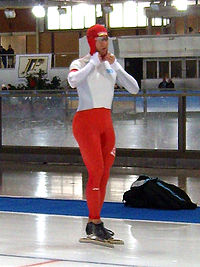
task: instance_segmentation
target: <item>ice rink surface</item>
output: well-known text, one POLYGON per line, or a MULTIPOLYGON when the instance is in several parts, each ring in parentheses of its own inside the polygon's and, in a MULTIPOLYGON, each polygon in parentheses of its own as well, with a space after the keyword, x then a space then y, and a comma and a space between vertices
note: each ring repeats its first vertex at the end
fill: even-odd
POLYGON ((115 219, 104 219, 105 225, 116 233, 116 237, 123 239, 126 245, 117 245, 113 248, 109 248, 92 244, 83 244, 78 241, 80 236, 84 236, 84 230, 87 219, 79 217, 57 216, 27 214, 1 213, 0 216, 1 241, 0 252, 0 266, 10 266, 14 267, 31 266, 125 266, 175 266, 180 267, 199 266, 200 256, 199 240, 200 232, 200 225, 195 224, 175 223, 170 223, 143 221, 117 220, 115 219))
MULTIPOLYGON (((74 267, 113 266, 162 267, 166 266, 187 267, 199 266, 200 258, 200 248, 199 244, 200 228, 200 224, 128 220, 103 218, 105 226, 115 232, 115 237, 124 240, 125 245, 115 245, 114 249, 92 244, 85 244, 79 243, 79 238, 85 236, 85 227, 87 222, 87 218, 66 216, 20 213, 0 212, 0 266, 22 267, 29 266, 76 266, 74 267)), ((23 196, 68 199, 84 199, 85 197, 81 174, 77 171, 77 173, 52 172, 4 171, 1 178, 0 195, 9 196, 23 196)), ((199 191, 200 183, 197 177, 198 171, 189 171, 185 172, 184 181, 178 174, 178 170, 164 170, 149 170, 145 173, 163 174, 164 180, 176 184, 185 186, 185 190, 195 202, 199 202, 199 191)), ((120 202, 124 191, 128 190, 131 184, 137 177, 137 175, 123 175, 111 174, 107 189, 106 201, 118 201, 120 202)), ((145 172, 145 168, 141 172, 145 172)))

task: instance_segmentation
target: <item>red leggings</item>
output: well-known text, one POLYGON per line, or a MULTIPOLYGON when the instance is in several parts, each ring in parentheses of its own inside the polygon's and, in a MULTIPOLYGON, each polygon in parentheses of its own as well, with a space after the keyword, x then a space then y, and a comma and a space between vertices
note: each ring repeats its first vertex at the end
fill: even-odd
POLYGON ((101 108, 89 109, 91 110, 78 111, 75 115, 73 121, 73 133, 79 145, 80 151, 84 162, 88 171, 88 181, 86 189, 86 196, 90 219, 100 219, 100 215, 104 200, 106 191, 106 187, 110 172, 110 169, 114 161, 115 155, 115 136, 111 117, 111 113, 110 109, 101 108))

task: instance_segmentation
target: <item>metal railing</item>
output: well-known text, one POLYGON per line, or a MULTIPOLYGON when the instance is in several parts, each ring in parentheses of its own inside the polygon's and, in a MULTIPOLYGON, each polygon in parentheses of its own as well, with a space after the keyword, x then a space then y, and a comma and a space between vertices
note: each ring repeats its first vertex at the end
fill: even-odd
MULTIPOLYGON (((116 165, 133 166, 144 163, 146 167, 155 165, 156 161, 160 165, 168 163, 168 166, 172 165, 175 166, 185 166, 189 164, 194 167, 199 166, 200 156, 200 150, 190 150, 186 149, 186 116, 187 112, 186 107, 186 103, 187 97, 191 97, 200 98, 200 93, 166 93, 152 93, 145 94, 141 92, 137 95, 127 94, 119 91, 114 97, 114 102, 120 101, 128 101, 132 103, 136 103, 136 100, 142 99, 144 105, 143 110, 138 111, 136 106, 130 116, 133 121, 142 113, 144 117, 150 112, 148 109, 148 104, 144 99, 163 98, 177 98, 178 138, 178 144, 177 149, 149 149, 143 148, 139 149, 129 148, 117 148, 117 152, 116 165), (165 163, 161 162, 162 158, 165 163)), ((0 121, 0 155, 1 159, 10 159, 8 160, 16 159, 26 161, 50 161, 74 163, 81 162, 80 153, 78 147, 72 146, 66 147, 60 146, 35 146, 3 145, 2 135, 3 129, 3 124, 2 104, 3 99, 16 98, 23 98, 36 99, 40 100, 44 98, 53 98, 53 97, 65 99, 67 104, 65 107, 68 112, 67 116, 71 113, 73 115, 76 109, 76 105, 72 108, 72 102, 78 99, 76 91, 72 90, 66 91, 48 91, 2 91, 0 94, 0 104, 1 108, 0 121)), ((71 125, 71 115, 69 118, 69 122, 71 125)), ((200 105, 199 107, 199 115, 200 113, 200 105)))

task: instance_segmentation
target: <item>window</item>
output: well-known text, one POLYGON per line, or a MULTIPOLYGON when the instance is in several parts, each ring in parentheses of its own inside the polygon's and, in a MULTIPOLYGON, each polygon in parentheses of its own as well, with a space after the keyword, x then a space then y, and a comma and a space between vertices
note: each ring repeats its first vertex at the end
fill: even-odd
POLYGON ((170 20, 165 18, 164 17, 163 22, 162 19, 163 18, 152 18, 152 26, 162 26, 162 22, 163 23, 163 26, 165 26, 169 24, 170 22, 170 20))
POLYGON ((63 14, 59 16, 59 21, 60 29, 70 29, 71 27, 71 7, 67 6, 69 7, 66 7, 66 14, 63 14))
MULTIPOLYGON (((65 13, 67 14, 59 15, 57 8, 57 6, 48 8, 48 30, 63 29, 79 29, 88 28, 96 23, 96 17, 101 17, 102 15, 101 4, 94 5, 82 3, 71 6, 64 6, 61 8, 66 8, 67 12, 65 13)), ((147 18, 145 12, 145 7, 150 7, 150 1, 139 2, 135 0, 136 1, 126 1, 122 3, 116 3, 112 4, 113 8, 113 12, 109 13, 109 23, 111 28, 122 27, 143 27, 147 26, 147 18)))
POLYGON ((157 77, 157 61, 147 61, 147 78, 150 79, 156 79, 157 77))
POLYGON ((118 4, 113 4, 113 10, 110 14, 110 27, 114 28, 115 27, 122 27, 122 22, 123 18, 122 13, 122 4, 120 3, 118 4))
POLYGON ((171 61, 171 77, 174 78, 182 78, 182 62, 177 60, 178 61, 171 61))
POLYGON ((77 29, 84 28, 84 19, 83 10, 79 8, 81 7, 79 5, 75 5, 73 6, 72 7, 72 29, 77 29))
POLYGON ((72 6, 72 28, 75 29, 87 28, 95 24, 95 6, 93 5, 81 4, 76 5, 72 6))
POLYGON ((168 19, 164 18, 163 21, 163 25, 165 26, 170 24, 170 19, 168 19))
POLYGON ((148 22, 147 24, 147 18, 145 12, 145 7, 149 7, 150 6, 150 2, 138 2, 137 5, 137 26, 147 26, 148 22))
POLYGON ((195 60, 186 60, 186 78, 196 78, 197 76, 197 61, 195 60))
POLYGON ((98 4, 96 6, 96 17, 102 17, 103 13, 102 12, 101 6, 102 5, 98 4))
POLYGON ((89 28, 90 27, 96 23, 95 9, 95 5, 88 5, 84 4, 85 6, 84 18, 85 22, 85 28, 89 28))
MULTIPOLYGON (((62 6, 64 7, 61 7, 66 9, 66 14, 59 15, 58 8, 59 7, 49 7, 48 10, 48 29, 50 30, 63 29, 77 29, 88 28, 96 23, 95 13, 95 5, 82 4, 78 4, 71 7, 72 6, 62 6)), ((98 7, 98 15, 99 13, 99 5, 97 5, 98 7)))
POLYGON ((71 7, 67 6, 68 7, 63 7, 61 8, 66 9, 66 14, 59 15, 58 8, 59 7, 49 7, 48 10, 48 28, 49 30, 60 29, 71 29, 71 7))
POLYGON ((113 12, 110 13, 110 18, 109 22, 111 28, 120 27, 138 27, 147 26, 147 18, 145 12, 145 7, 149 7, 150 6, 150 2, 143 2, 131 1, 127 1, 123 3, 121 3, 113 4, 113 12))
POLYGON ((162 18, 152 18, 152 26, 161 26, 162 24, 162 18))
POLYGON ((137 25, 137 15, 136 2, 131 2, 129 1, 124 3, 123 16, 124 21, 123 26, 126 27, 136 27, 137 25))
POLYGON ((48 28, 49 30, 58 29, 60 28, 59 19, 59 14, 57 8, 58 7, 50 7, 49 6, 47 15, 48 17, 48 28))
POLYGON ((159 77, 161 78, 165 77, 169 77, 169 62, 167 61, 160 61, 159 64, 159 77))
POLYGON ((194 1, 191 0, 189 1, 187 1, 187 5, 196 5, 196 1, 192 0, 194 1))

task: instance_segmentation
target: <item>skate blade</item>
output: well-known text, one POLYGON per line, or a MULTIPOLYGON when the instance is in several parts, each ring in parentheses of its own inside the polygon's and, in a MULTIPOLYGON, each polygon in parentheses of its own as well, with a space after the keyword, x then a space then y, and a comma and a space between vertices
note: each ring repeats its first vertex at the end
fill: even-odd
POLYGON ((87 238, 80 238, 79 241, 81 243, 90 243, 103 246, 107 247, 114 248, 114 246, 111 242, 110 244, 110 241, 106 241, 97 239, 93 239, 89 238, 85 237, 87 238))
POLYGON ((114 244, 120 245, 124 245, 124 241, 119 239, 112 238, 108 240, 109 243, 114 244))

